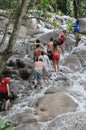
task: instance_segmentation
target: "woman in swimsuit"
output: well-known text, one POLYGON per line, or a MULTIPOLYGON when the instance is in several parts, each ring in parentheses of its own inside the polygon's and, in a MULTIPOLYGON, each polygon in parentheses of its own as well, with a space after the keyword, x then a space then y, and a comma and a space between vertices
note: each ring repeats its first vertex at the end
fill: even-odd
POLYGON ((59 73, 60 60, 60 50, 58 44, 57 46, 57 41, 55 39, 53 46, 53 64, 55 72, 57 72, 57 69, 59 73))

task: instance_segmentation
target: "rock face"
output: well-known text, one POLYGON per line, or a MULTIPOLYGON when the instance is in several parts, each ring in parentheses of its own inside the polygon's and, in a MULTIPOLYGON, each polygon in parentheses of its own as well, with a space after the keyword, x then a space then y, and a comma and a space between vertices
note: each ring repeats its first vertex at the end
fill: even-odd
POLYGON ((32 116, 33 114, 32 110, 28 109, 27 108, 26 112, 16 114, 8 119, 12 122, 12 124, 17 127, 14 128, 14 130, 20 130, 18 129, 25 130, 40 130, 41 129, 39 124, 37 122, 37 118, 34 116, 32 116))
POLYGON ((80 61, 79 60, 76 56, 77 55, 71 54, 69 55, 64 58, 63 65, 64 65, 70 68, 71 70, 76 71, 80 69, 81 65, 80 61))
POLYGON ((82 49, 84 50, 81 50, 73 52, 73 54, 75 54, 78 58, 82 65, 82 66, 86 66, 86 50, 82 49))
POLYGON ((80 25, 80 32, 84 34, 86 34, 86 18, 81 18, 79 19, 80 25))
POLYGON ((43 43, 48 43, 49 42, 51 37, 55 40, 56 39, 58 39, 59 33, 58 31, 52 31, 50 32, 45 34, 39 37, 40 41, 43 43))
POLYGON ((14 56, 15 57, 10 57, 7 62, 6 65, 6 70, 9 74, 10 72, 11 77, 13 73, 14 74, 17 76, 20 76, 18 77, 25 80, 29 78, 30 78, 31 74, 32 76, 32 71, 33 65, 32 67, 33 61, 32 60, 28 58, 29 59, 25 58, 21 59, 17 58, 14 56))
POLYGON ((51 122, 49 124, 47 128, 45 129, 48 130, 86 130, 86 112, 78 112, 80 113, 76 112, 78 113, 72 113, 67 115, 63 115, 63 117, 59 117, 55 119, 51 122))
POLYGON ((43 97, 37 102, 37 114, 39 115, 40 119, 40 120, 44 121, 49 120, 60 114, 62 114, 68 112, 72 112, 76 110, 76 107, 77 105, 70 97, 63 93, 53 93, 55 94, 50 94, 43 97))

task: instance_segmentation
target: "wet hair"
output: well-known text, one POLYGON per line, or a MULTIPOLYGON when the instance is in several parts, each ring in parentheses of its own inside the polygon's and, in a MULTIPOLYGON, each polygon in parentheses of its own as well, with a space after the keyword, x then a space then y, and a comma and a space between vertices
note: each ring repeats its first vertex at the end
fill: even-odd
POLYGON ((36 39, 36 43, 40 43, 40 40, 38 39, 36 39))
POLYGON ((4 75, 2 73, 0 76, 0 83, 4 77, 4 75))
POLYGON ((44 55, 44 51, 43 52, 42 50, 41 55, 44 55))
POLYGON ((50 41, 53 41, 53 38, 51 36, 50 41))
POLYGON ((63 31, 65 34, 67 32, 65 28, 63 31))
POLYGON ((57 47, 58 43, 57 40, 54 40, 53 43, 53 47, 57 47))
POLYGON ((39 43, 38 45, 37 43, 36 48, 40 47, 39 43))

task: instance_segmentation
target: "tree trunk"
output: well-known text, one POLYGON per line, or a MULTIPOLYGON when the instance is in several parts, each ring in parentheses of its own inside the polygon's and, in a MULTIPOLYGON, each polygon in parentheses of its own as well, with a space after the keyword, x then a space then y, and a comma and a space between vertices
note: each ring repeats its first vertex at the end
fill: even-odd
POLYGON ((77 20, 79 13, 78 15, 80 6, 82 0, 73 0, 74 12, 74 18, 76 18, 77 20))
POLYGON ((74 18, 78 19, 77 18, 77 14, 78 10, 77 5, 77 1, 75 0, 73 0, 74 12, 74 18))
POLYGON ((16 19, 14 26, 13 32, 9 40, 9 43, 6 49, 3 53, 3 54, 7 55, 12 53, 12 49, 14 45, 16 42, 18 34, 22 21, 23 18, 26 12, 26 9, 28 5, 30 0, 22 0, 21 3, 19 10, 18 9, 19 12, 16 19))
POLYGON ((5 31, 1 42, 0 45, 1 48, 2 43, 3 45, 5 41, 7 36, 8 30, 8 28, 10 24, 10 18, 8 22, 6 25, 5 31))

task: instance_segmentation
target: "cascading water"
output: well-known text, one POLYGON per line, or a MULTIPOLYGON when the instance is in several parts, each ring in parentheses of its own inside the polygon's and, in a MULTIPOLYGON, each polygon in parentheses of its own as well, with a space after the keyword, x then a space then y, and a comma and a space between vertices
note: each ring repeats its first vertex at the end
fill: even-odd
MULTIPOLYGON (((50 73, 50 79, 47 80, 42 89, 39 88, 37 89, 30 90, 30 92, 29 96, 27 95, 21 94, 21 90, 19 96, 21 100, 16 105, 16 103, 12 106, 7 114, 2 112, 0 115, 0 119, 4 119, 16 114, 24 111, 28 108, 30 108, 32 111, 32 116, 36 116, 38 115, 34 115, 34 109, 33 105, 36 100, 44 95, 44 94, 48 88, 54 86, 56 87, 57 83, 58 76, 61 74, 67 77, 69 84, 69 86, 67 86, 67 90, 66 94, 70 96, 78 105, 76 112, 73 113, 77 114, 77 112, 82 112, 86 110, 86 70, 84 70, 84 67, 79 70, 75 72, 70 69, 69 67, 65 66, 62 64, 65 57, 66 57, 70 54, 67 52, 66 51, 64 55, 61 55, 61 64, 60 68, 64 71, 62 73, 60 70, 59 74, 54 72, 53 67, 50 73), (65 69, 68 72, 66 73, 65 74, 65 69)), ((70 112, 71 113, 66 113, 58 116, 52 120, 44 123, 43 122, 39 123, 41 125, 41 129, 39 130, 48 130, 49 128, 47 127, 50 123, 55 121, 56 118, 58 118, 58 121, 61 122, 61 125, 59 122, 59 126, 55 123, 51 130, 71 130, 73 129, 69 126, 72 126, 72 123, 68 125, 66 121, 70 121, 69 120, 68 118, 64 120, 64 116, 69 115, 69 119, 72 113, 70 112)), ((77 50, 80 50, 84 48, 85 51, 86 49, 86 45, 84 44, 79 44, 79 46, 75 48, 77 48, 77 50)), ((26 91, 24 85, 22 91, 26 91)), ((71 52, 72 53, 74 50, 71 51, 71 52)), ((77 130, 77 128, 75 129, 77 130)), ((86 64, 86 61, 85 62, 86 64)))

